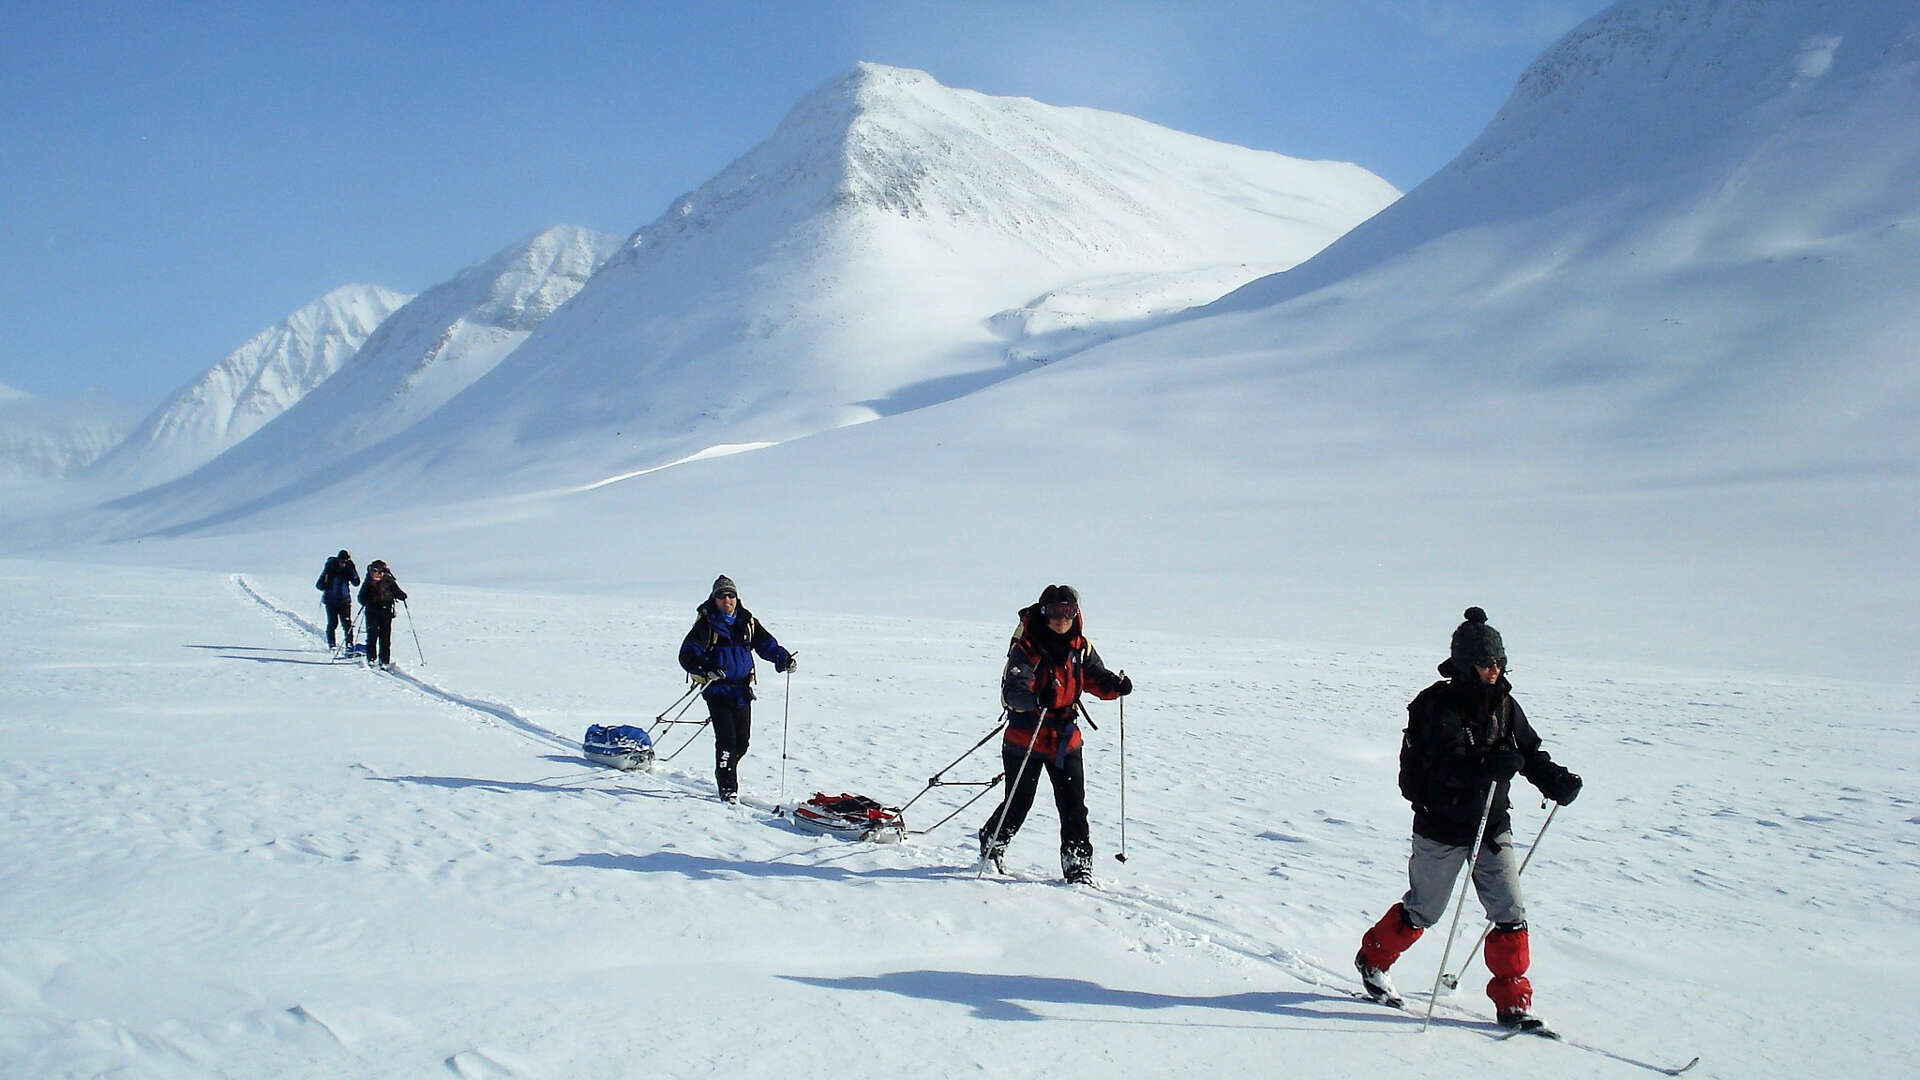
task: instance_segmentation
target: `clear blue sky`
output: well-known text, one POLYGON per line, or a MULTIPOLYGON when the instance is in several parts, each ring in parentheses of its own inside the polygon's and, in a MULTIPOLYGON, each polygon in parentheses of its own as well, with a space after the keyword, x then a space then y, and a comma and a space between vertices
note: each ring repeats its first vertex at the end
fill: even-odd
POLYGON ((926 70, 949 86, 1119 111, 1202 136, 1302 157, 1353 160, 1408 190, 1456 155, 1492 117, 1527 64, 1556 38, 1605 6, 1604 0, 1191 0, 1160 2, 630 2, 88 2, 16 0, 0 11, 0 268, 0 381, 35 395, 62 396, 97 385, 132 403, 152 406, 250 337, 338 285, 361 281, 415 293, 539 229, 564 222, 626 235, 772 132, 793 101, 860 59, 926 70))

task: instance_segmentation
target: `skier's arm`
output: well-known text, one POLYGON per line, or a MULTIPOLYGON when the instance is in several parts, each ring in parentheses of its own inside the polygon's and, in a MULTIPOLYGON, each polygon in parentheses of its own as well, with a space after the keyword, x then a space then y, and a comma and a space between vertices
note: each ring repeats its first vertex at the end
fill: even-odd
POLYGON ((785 671, 791 662, 791 653, 779 644, 776 638, 766 628, 764 624, 756 621, 752 646, 755 652, 763 658, 775 664, 777 670, 785 671))
POLYGON ((1021 713, 1039 712, 1039 703, 1035 692, 1036 670, 1035 658, 1017 640, 1010 645, 1002 680, 1002 703, 1011 711, 1021 713))
POLYGON ((1573 801, 1582 787, 1581 778, 1553 760, 1542 746, 1542 741, 1532 728, 1518 702, 1512 702, 1512 729, 1516 747, 1525 758, 1520 773, 1547 798, 1564 805, 1573 801))
POLYGON ((702 622, 697 621, 684 639, 678 655, 678 662, 685 672, 692 675, 701 675, 713 666, 707 659, 707 652, 699 640, 704 628, 702 622))
POLYGON ((1089 644, 1083 659, 1082 668, 1086 689, 1102 700, 1112 700, 1120 696, 1121 679, 1106 667, 1095 648, 1089 644))

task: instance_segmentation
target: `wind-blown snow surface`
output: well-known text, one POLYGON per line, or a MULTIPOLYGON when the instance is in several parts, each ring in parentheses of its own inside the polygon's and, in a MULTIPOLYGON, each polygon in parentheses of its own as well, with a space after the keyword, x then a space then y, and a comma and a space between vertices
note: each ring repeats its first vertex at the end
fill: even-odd
MULTIPOLYGON (((1009 617, 956 621, 803 611, 747 580, 745 600, 802 659, 790 688, 766 674, 740 810, 711 799, 708 737, 653 774, 615 774, 582 761, 576 741, 588 723, 647 722, 681 691, 673 659, 691 604, 453 588, 411 576, 393 676, 327 660, 307 571, 262 577, 12 561, 0 563, 0 597, 22 634, 0 674, 0 716, 10 763, 0 782, 0 1073, 10 1076, 550 1077, 623 1076, 1253 1076, 1301 1076, 1633 1077, 1701 1055, 1698 1077, 1899 1076, 1917 1051, 1900 1011, 1917 991, 1915 688, 1575 662, 1528 652, 1508 621, 1519 693, 1557 758, 1586 776, 1586 792, 1556 817, 1526 875, 1538 1008, 1574 1040, 1495 1042, 1476 964, 1424 1035, 1417 1019, 1350 998, 1356 939, 1403 889, 1408 815, 1392 779, 1404 701, 1429 680, 1452 623, 1432 626, 1432 648, 1389 650, 1166 634, 1111 618, 1104 595, 1086 596, 1091 637, 1140 687, 1126 711, 1126 864, 1119 863, 1121 726, 1113 706, 1096 702, 1087 758, 1102 892, 1055 885, 1055 818, 1045 798, 1011 851, 1016 880, 976 879, 971 836, 986 804, 900 846, 866 846, 798 832, 766 811, 783 795, 853 790, 900 803, 989 731, 1014 595, 980 598, 1009 617)), ((1401 961, 1400 983, 1418 1001, 1440 962, 1438 931, 1401 961)), ((908 812, 914 828, 930 828, 973 789, 938 788, 908 812)), ((983 781, 998 768, 983 752, 945 775, 983 781)), ((1516 830, 1528 840, 1545 815, 1520 798, 1516 830)), ((1471 906, 1451 969, 1478 924, 1471 906)))
POLYGON ((348 284, 295 311, 279 325, 260 332, 162 404, 93 468, 91 479, 123 492, 159 483, 186 473, 227 451, 297 404, 344 366, 389 316, 412 298, 378 286, 348 284))

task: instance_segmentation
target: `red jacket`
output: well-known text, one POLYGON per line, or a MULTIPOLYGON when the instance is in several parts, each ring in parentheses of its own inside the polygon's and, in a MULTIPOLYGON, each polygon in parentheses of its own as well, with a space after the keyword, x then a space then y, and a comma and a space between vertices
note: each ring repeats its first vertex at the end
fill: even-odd
POLYGON ((1077 724, 1077 703, 1083 691, 1107 701, 1119 696, 1120 678, 1109 670, 1084 636, 1082 616, 1077 613, 1066 635, 1053 635, 1036 604, 1021 610, 1003 674, 1002 697, 1009 714, 1005 742, 1060 761, 1084 742, 1077 724))

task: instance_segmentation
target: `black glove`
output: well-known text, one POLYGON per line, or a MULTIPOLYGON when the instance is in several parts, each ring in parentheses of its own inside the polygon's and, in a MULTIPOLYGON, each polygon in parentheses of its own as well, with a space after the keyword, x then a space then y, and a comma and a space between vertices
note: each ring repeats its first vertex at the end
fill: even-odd
POLYGON ((1120 677, 1117 689, 1118 695, 1122 697, 1130 695, 1133 691, 1133 683, 1130 677, 1123 674, 1120 677))
POLYGON ((1487 751, 1481 760, 1481 769, 1483 778, 1497 783, 1511 778, 1524 764, 1525 758, 1517 749, 1497 747, 1487 751))
POLYGON ((1544 784, 1540 785, 1543 794, 1556 803, 1562 805, 1568 805, 1573 802, 1583 787, 1582 779, 1578 775, 1568 771, 1562 770, 1559 775, 1544 784))
POLYGON ((790 673, 797 668, 797 657, 790 653, 786 660, 776 665, 776 671, 783 673, 790 673))

